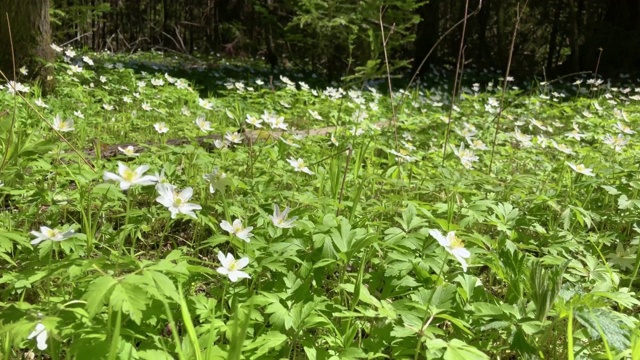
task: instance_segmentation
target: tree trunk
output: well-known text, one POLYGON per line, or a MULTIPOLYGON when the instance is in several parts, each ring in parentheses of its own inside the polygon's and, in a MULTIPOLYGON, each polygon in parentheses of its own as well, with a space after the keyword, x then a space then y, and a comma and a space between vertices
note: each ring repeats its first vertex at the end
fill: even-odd
MULTIPOLYGON (((414 73, 420 70, 420 73, 424 73, 429 66, 424 66, 419 69, 420 65, 438 39, 439 31, 440 7, 440 0, 432 0, 427 3, 422 5, 417 11, 421 19, 416 28, 416 36, 414 42, 414 56, 412 66, 412 72, 414 73)), ((432 53, 432 62, 435 57, 432 53)))
POLYGON ((54 53, 50 46, 51 42, 51 30, 49 18, 49 0, 30 1, 18 0, 0 0, 0 69, 9 79, 13 79, 13 66, 11 38, 13 42, 13 52, 15 56, 15 68, 27 67, 31 79, 36 79, 40 82, 42 89, 45 94, 53 90, 54 83, 53 78, 53 67, 46 65, 54 61, 54 53), (7 15, 9 19, 11 30, 11 37, 7 23, 7 15))
POLYGON ((556 63, 555 63, 557 47, 557 39, 559 30, 560 20, 561 8, 563 4, 559 0, 553 8, 553 19, 551 31, 549 36, 547 57, 546 64, 547 71, 553 72, 555 69, 556 63))
POLYGON ((574 72, 580 71, 580 62, 579 39, 579 18, 578 7, 575 0, 569 0, 569 20, 570 26, 569 39, 569 43, 571 52, 570 57, 570 64, 571 66, 570 70, 574 72))

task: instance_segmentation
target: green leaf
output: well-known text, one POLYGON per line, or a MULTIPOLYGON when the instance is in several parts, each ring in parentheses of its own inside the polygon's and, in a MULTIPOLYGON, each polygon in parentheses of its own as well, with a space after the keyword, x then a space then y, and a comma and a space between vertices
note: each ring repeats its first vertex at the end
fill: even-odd
POLYGON ((124 313, 129 315, 132 320, 137 324, 140 325, 142 318, 142 313, 146 308, 146 304, 149 300, 144 290, 138 286, 125 280, 116 284, 110 297, 109 302, 110 306, 116 309, 121 309, 124 313))
POLYGON ((164 274, 160 272, 154 271, 146 271, 145 276, 149 285, 151 295, 157 297, 160 301, 167 297, 176 302, 180 302, 180 297, 176 288, 176 287, 170 278, 164 274))
POLYGON ((517 327, 512 339, 510 347, 513 350, 518 351, 522 355, 528 354, 530 355, 534 355, 537 353, 537 349, 527 341, 527 337, 522 328, 521 327, 517 327))
POLYGON ((117 280, 110 276, 105 275, 99 278, 94 281, 89 285, 88 289, 83 298, 87 301, 87 311, 90 317, 95 316, 101 309, 104 304, 103 299, 110 293, 113 288, 117 283, 117 280))
POLYGON ((629 337, 630 333, 630 329, 620 322, 616 321, 616 317, 613 311, 602 309, 583 309, 585 310, 575 311, 574 315, 576 320, 582 324, 587 330, 592 339, 596 340, 601 339, 601 334, 605 336, 608 343, 619 352, 629 348, 631 343, 629 337))
POLYGON ((166 352, 161 350, 152 349, 150 350, 142 350, 137 352, 138 358, 142 360, 171 360, 175 359, 166 352))
POLYGON ((467 360, 478 360, 489 359, 489 357, 476 348, 458 339, 454 339, 447 344, 447 349, 444 354, 444 360, 458 360, 462 359, 467 360))
POLYGON ((255 348, 255 352, 251 355, 250 359, 257 359, 261 358, 266 354, 272 349, 276 349, 281 347, 286 341, 288 339, 287 336, 277 331, 271 331, 269 332, 258 337, 258 338, 246 340, 243 348, 243 352, 253 351, 255 348))

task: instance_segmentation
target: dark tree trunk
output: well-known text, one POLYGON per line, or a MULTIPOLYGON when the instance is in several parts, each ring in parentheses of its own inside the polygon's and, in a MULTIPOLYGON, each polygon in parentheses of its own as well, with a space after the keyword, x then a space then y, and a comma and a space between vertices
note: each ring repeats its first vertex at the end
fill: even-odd
POLYGON ((576 72, 580 70, 580 65, 579 26, 579 19, 580 15, 578 10, 578 6, 574 0, 569 0, 569 21, 570 25, 569 38, 569 43, 571 52, 570 57, 570 61, 571 71, 576 72))
MULTIPOLYGON (((412 72, 416 72, 430 50, 436 42, 439 34, 440 4, 440 0, 432 0, 421 6, 418 10, 421 20, 416 29, 416 37, 414 43, 414 55, 412 72)), ((420 72, 424 72, 427 67, 423 66, 420 70, 420 72)))
POLYGON ((13 69, 12 50, 7 20, 7 14, 11 27, 11 34, 13 41, 13 51, 15 55, 15 69, 25 66, 29 71, 31 78, 39 81, 45 94, 53 90, 53 67, 45 66, 54 60, 54 53, 50 46, 51 42, 51 30, 49 18, 49 0, 30 1, 18 0, 0 0, 0 69, 9 79, 13 79, 13 69))
POLYGON ((562 2, 560 1, 555 4, 553 11, 553 21, 551 31, 549 36, 548 49, 546 64, 548 71, 553 71, 555 67, 555 63, 557 47, 557 40, 560 22, 560 17, 562 2))

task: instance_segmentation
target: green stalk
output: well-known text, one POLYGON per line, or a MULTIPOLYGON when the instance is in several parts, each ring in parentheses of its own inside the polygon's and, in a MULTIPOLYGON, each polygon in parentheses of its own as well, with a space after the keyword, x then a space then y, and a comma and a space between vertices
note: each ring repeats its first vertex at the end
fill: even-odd
POLYGON ((567 328, 567 344, 568 360, 574 360, 574 354, 573 333, 573 307, 574 306, 570 305, 569 310, 567 328))
POLYGON ((188 337, 194 349, 195 355, 195 360, 201 360, 201 350, 199 344, 198 339, 195 328, 191 319, 191 316, 188 310, 187 304, 184 298, 183 290, 182 289, 182 285, 178 282, 178 289, 180 297, 180 309, 182 317, 183 322, 187 332, 188 337))
MULTIPOLYGON (((429 312, 430 304, 432 300, 436 290, 437 285, 430 294, 425 313, 422 323, 421 329, 419 329, 419 335, 418 342, 414 354, 414 360, 418 360, 422 345, 422 339, 423 335, 422 332, 429 320, 429 316, 433 316, 436 314, 429 312)), ((447 261, 449 256, 448 252, 445 252, 445 257, 443 260, 442 265, 438 273, 438 278, 440 278, 444 269, 444 267, 447 261)))
POLYGON ((117 356, 117 351, 119 347, 120 337, 120 333, 122 321, 122 309, 117 310, 115 329, 112 335, 110 348, 109 353, 108 360, 115 360, 117 356))
POLYGON ((165 313, 169 322, 170 330, 171 330, 171 334, 173 338, 176 350, 178 354, 178 359, 183 360, 187 360, 187 358, 183 352, 180 339, 178 335, 178 331, 169 305, 166 301, 162 301, 164 305, 165 309, 165 313))

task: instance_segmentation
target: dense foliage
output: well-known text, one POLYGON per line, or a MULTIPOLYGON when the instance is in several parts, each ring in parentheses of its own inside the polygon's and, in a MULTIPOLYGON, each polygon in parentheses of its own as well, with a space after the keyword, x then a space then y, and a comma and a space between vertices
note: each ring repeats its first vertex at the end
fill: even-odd
POLYGON ((0 341, 2 358, 32 357, 87 359, 193 359, 288 358, 297 359, 418 358, 470 359, 505 358, 614 358, 639 356, 637 280, 640 202, 637 157, 639 87, 630 80, 617 87, 599 79, 579 78, 522 89, 510 82, 503 96, 498 74, 481 73, 486 80, 465 87, 453 105, 448 101, 447 72, 431 69, 433 83, 388 95, 373 82, 358 90, 324 83, 316 75, 292 72, 271 78, 257 66, 225 63, 218 67, 190 67, 191 76, 218 84, 205 93, 176 73, 184 72, 184 62, 154 54, 121 57, 109 53, 85 54, 56 47, 60 61, 55 64, 57 93, 42 99, 36 84, 6 83, 0 95, 0 185, 0 341), (119 144, 116 154, 107 144, 119 144))
POLYGON ((619 71, 635 71, 640 57, 636 43, 640 36, 640 2, 633 0, 477 0, 463 1, 431 0, 382 0, 360 1, 330 0, 224 0, 53 0, 54 33, 58 44, 70 41, 92 49, 130 52, 153 49, 186 53, 218 53, 230 56, 263 56, 273 65, 284 67, 291 63, 328 72, 336 77, 354 74, 370 60, 383 61, 383 56, 378 50, 382 45, 381 38, 386 38, 389 46, 389 59, 401 65, 409 63, 414 71, 433 46, 441 40, 427 62, 438 64, 453 64, 458 57, 465 7, 469 15, 465 36, 465 60, 468 65, 481 69, 496 66, 505 69, 517 15, 522 14, 515 42, 515 60, 512 68, 521 77, 536 74, 552 74, 596 70, 614 75, 619 71))

